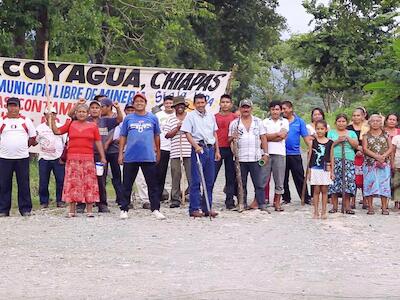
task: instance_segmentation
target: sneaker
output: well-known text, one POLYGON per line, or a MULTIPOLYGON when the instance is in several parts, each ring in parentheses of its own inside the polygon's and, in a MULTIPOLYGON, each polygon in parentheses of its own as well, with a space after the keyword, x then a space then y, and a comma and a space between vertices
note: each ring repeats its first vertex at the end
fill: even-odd
POLYGON ((22 212, 21 215, 25 217, 27 217, 31 216, 31 212, 22 212))
POLYGON ((126 211, 121 210, 120 215, 120 219, 128 219, 128 212, 126 211))
POLYGON ((48 203, 44 203, 40 205, 41 209, 45 209, 48 208, 49 204, 48 206, 48 203))
POLYGON ((134 209, 133 203, 130 203, 128 206, 129 209, 134 209))
POLYGON ((0 217, 9 217, 9 213, 0 213, 0 217))
POLYGON ((179 208, 180 206, 180 202, 174 201, 170 204, 170 208, 179 208))
POLYGON ((167 219, 166 218, 159 210, 155 210, 154 209, 153 214, 156 218, 156 219, 161 220, 167 219))
POLYGON ((150 202, 144 202, 142 207, 144 208, 142 209, 150 209, 150 202))

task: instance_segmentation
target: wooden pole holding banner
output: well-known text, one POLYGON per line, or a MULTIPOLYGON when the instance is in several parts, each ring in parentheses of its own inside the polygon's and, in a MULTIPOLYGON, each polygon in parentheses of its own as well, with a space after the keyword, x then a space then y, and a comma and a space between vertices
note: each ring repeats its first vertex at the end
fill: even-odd
POLYGON ((51 111, 53 104, 50 97, 50 93, 48 75, 48 49, 49 43, 50 42, 46 41, 44 47, 44 63, 45 81, 45 93, 47 101, 47 110, 50 114, 49 113, 51 119, 51 111))
POLYGON ((230 95, 232 91, 232 83, 234 80, 238 69, 238 65, 236 64, 235 63, 232 67, 231 72, 230 78, 229 78, 227 86, 225 92, 230 95))

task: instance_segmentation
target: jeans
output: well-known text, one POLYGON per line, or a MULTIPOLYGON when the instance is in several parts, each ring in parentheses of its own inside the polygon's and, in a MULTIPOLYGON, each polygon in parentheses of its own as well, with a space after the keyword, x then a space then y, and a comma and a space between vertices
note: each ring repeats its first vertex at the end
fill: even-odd
POLYGON ((159 164, 158 162, 157 167, 157 173, 159 188, 160 195, 160 199, 162 199, 162 196, 164 189, 168 167, 169 162, 170 158, 170 151, 162 150, 161 151, 159 164))
POLYGON ((240 162, 240 166, 243 188, 243 197, 245 206, 247 206, 247 182, 248 174, 249 172, 255 189, 255 195, 257 203, 259 208, 265 206, 264 191, 265 184, 263 178, 264 177, 262 173, 264 167, 262 167, 256 162, 240 162))
POLYGON ((38 163, 39 169, 39 194, 40 204, 49 204, 49 189, 48 189, 50 178, 51 172, 53 172, 55 178, 56 186, 56 202, 58 203, 62 201, 62 194, 65 172, 65 164, 60 164, 59 159, 51 160, 40 159, 38 163))
POLYGON ((157 173, 157 166, 155 162, 133 162, 131 163, 124 163, 123 172, 123 196, 120 203, 120 209, 124 211, 128 211, 131 197, 132 189, 133 185, 140 167, 142 171, 148 188, 148 192, 150 203, 151 211, 158 210, 160 209, 160 196, 158 180, 157 173))
MULTIPOLYGON (((297 192, 300 198, 301 198, 302 189, 304 181, 304 171, 303 166, 302 159, 301 155, 286 155, 286 165, 284 183, 284 193, 282 197, 284 202, 291 202, 291 196, 289 188, 289 171, 291 171, 297 192)), ((308 192, 308 188, 306 188, 305 201, 310 201, 310 196, 308 192)))
MULTIPOLYGON (((202 209, 206 214, 208 211, 207 206, 205 202, 205 198, 200 196, 200 191, 201 179, 197 162, 196 153, 192 147, 191 158, 191 173, 190 196, 190 200, 189 213, 202 209)), ((206 185, 206 190, 210 204, 210 207, 212 207, 212 193, 214 184, 215 174, 215 152, 213 147, 203 147, 203 153, 199 153, 200 160, 204 174, 206 185)))
MULTIPOLYGON (((181 189, 184 187, 181 187, 181 179, 183 175, 181 171, 181 163, 180 158, 172 158, 171 161, 171 175, 172 179, 171 198, 171 202, 180 203, 181 201, 181 189)), ((183 160, 184 167, 187 181, 189 187, 185 190, 185 194, 189 193, 189 189, 191 180, 191 158, 189 157, 184 157, 183 160)))
POLYGON ((14 171, 15 172, 17 181, 18 191, 18 202, 19 212, 22 214, 26 212, 30 212, 32 209, 32 204, 30 190, 29 167, 29 158, 17 159, 8 159, 0 158, 0 168, 1 172, 0 181, 0 213, 9 214, 11 207, 12 185, 12 180, 14 171))
POLYGON ((235 191, 236 178, 235 173, 235 168, 233 158, 233 153, 229 147, 220 147, 221 160, 215 162, 215 178, 214 183, 217 178, 218 174, 223 162, 224 162, 225 166, 225 186, 226 198, 225 202, 226 206, 231 206, 235 204, 233 198, 235 191))

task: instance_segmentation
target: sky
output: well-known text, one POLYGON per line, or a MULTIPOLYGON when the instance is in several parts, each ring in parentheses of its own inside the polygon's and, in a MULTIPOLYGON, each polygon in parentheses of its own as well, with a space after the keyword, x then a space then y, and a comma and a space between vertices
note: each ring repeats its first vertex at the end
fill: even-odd
MULTIPOLYGON (((288 27, 288 31, 282 33, 282 38, 287 40, 290 36, 290 34, 299 33, 303 33, 308 32, 312 30, 313 26, 309 27, 308 24, 312 18, 312 16, 306 13, 305 9, 302 5, 303 0, 279 0, 279 6, 277 10, 279 14, 280 14, 286 18, 288 27)), ((319 3, 327 4, 329 0, 320 0, 319 3)))

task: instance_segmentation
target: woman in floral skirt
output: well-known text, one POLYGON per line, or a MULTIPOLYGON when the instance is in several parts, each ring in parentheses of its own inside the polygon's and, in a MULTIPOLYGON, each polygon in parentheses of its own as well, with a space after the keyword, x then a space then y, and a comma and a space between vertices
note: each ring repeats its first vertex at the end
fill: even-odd
POLYGON ((376 114, 371 116, 369 120, 370 130, 363 137, 363 148, 365 156, 363 169, 364 181, 364 194, 367 199, 368 205, 368 214, 374 214, 373 201, 373 197, 381 197, 382 213, 384 215, 388 215, 388 200, 391 196, 391 188, 390 184, 391 172, 391 159, 392 148, 389 136, 382 128, 382 117, 376 114))

